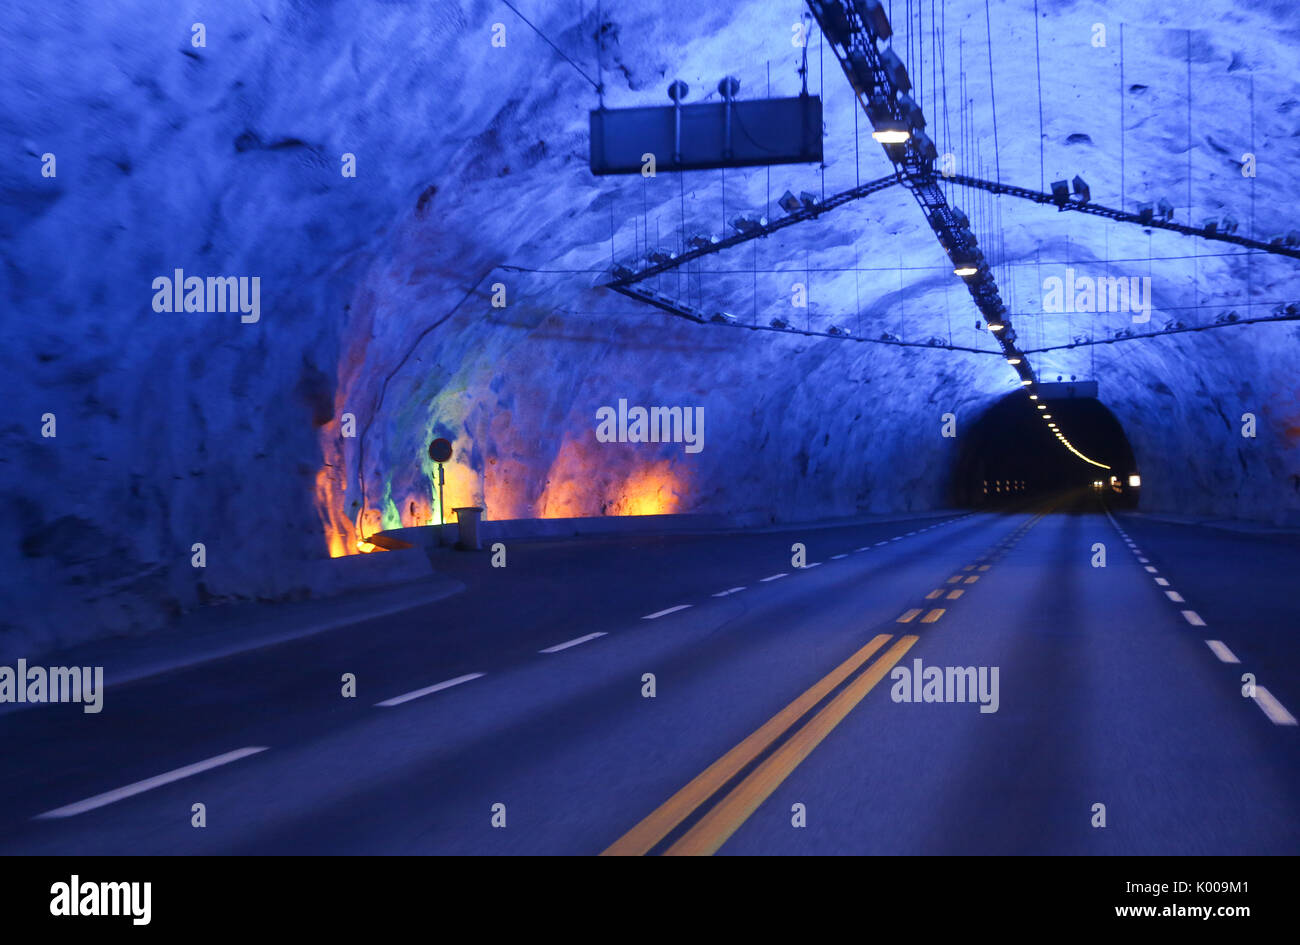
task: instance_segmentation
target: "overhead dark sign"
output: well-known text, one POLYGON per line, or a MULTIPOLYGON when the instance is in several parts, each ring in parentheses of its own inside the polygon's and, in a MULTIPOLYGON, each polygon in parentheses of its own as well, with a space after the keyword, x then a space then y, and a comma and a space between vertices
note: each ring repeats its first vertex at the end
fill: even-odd
POLYGON ((655 171, 673 171, 822 161, 822 102, 816 95, 789 98, 737 100, 698 104, 595 110, 590 113, 590 168, 594 175, 641 173, 647 165, 646 155, 653 155, 655 171))

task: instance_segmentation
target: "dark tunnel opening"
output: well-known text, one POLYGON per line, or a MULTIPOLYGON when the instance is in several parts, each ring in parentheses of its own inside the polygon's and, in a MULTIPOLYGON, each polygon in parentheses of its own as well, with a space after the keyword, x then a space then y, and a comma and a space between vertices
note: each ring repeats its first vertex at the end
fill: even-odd
POLYGON ((1026 392, 1016 391, 1002 398, 959 435, 959 451, 953 479, 953 501, 960 507, 981 507, 1018 504, 1024 500, 1091 490, 1104 495, 1112 506, 1136 508, 1141 484, 1131 445, 1118 419, 1102 404, 1092 397, 1032 401, 1026 392), (1050 418, 1082 456, 1110 467, 1106 470, 1083 459, 1058 440, 1045 417, 1050 418))

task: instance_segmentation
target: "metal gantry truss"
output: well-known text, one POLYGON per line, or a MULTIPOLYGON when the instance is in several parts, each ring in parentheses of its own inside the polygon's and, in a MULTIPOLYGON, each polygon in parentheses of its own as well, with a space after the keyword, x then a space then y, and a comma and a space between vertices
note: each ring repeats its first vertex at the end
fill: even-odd
POLYGON ((642 269, 634 271, 626 267, 615 266, 612 279, 603 285, 609 288, 617 288, 634 284, 675 269, 692 261, 774 233, 799 223, 818 218, 823 214, 847 203, 881 191, 901 182, 897 174, 877 179, 809 205, 805 205, 783 218, 755 226, 727 237, 679 252, 669 258, 642 269))
POLYGON ((1215 241, 1231 243, 1268 253, 1300 259, 1300 247, 1288 245, 1282 236, 1267 242, 1215 228, 1189 226, 1160 218, 1151 213, 1133 213, 1073 198, 1062 199, 1052 194, 1007 184, 961 175, 943 178, 951 183, 970 188, 983 190, 998 195, 1009 195, 1041 204, 1052 204, 1062 211, 1071 211, 1100 216, 1116 221, 1135 224, 1145 227, 1165 230, 1215 241))

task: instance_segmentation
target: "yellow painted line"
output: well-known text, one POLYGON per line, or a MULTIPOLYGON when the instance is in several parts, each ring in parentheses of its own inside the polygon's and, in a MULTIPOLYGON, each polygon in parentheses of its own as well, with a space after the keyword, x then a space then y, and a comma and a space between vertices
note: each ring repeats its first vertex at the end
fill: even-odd
POLYGON ((922 612, 921 609, 915 608, 908 610, 898 618, 896 622, 902 623, 906 623, 911 621, 922 612))
POLYGON ((957 574, 948 579, 947 583, 956 583, 961 581, 963 575, 957 574))
POLYGON ((963 567, 962 571, 967 571, 967 572, 971 571, 975 569, 975 565, 970 565, 963 567))
POLYGON ((952 600, 960 598, 964 593, 963 589, 958 588, 950 591, 947 596, 947 599, 952 600))
POLYGON ((869 642, 706 769, 605 850, 601 855, 644 855, 665 837, 693 811, 769 747, 777 739, 829 693, 855 672, 892 638, 892 634, 879 634, 869 642))
POLYGON ((921 620, 922 623, 932 624, 940 619, 946 611, 942 608, 936 608, 927 613, 921 620))
POLYGON ((943 589, 939 588, 932 591, 926 595, 926 599, 930 600, 935 599, 939 597, 943 594, 943 589))
POLYGON ((979 575, 973 575, 968 577, 967 577, 964 583, 969 584, 976 583, 979 579, 979 575))
POLYGON ((871 690, 919 638, 914 635, 904 635, 874 663, 738 785, 667 851, 667 855, 710 855, 718 849, 871 690))
POLYGON ((989 570, 990 566, 990 565, 985 564, 987 565, 980 566, 979 571, 983 572, 989 570))

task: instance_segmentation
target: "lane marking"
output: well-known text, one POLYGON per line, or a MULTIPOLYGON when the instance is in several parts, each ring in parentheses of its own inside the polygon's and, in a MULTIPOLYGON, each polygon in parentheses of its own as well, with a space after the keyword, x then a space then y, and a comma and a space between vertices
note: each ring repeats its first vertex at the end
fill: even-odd
POLYGON ((1205 640, 1206 644, 1215 654, 1221 662, 1235 664, 1239 664, 1240 660, 1236 656, 1225 644, 1217 640, 1205 640))
POLYGON ((944 608, 937 608, 932 610, 921 619, 921 623, 932 624, 939 620, 944 614, 946 612, 944 608))
POLYGON ((979 575, 971 575, 965 579, 964 584, 971 584, 977 582, 979 579, 979 575))
POLYGON ((921 614, 922 610, 918 608, 913 608, 906 611, 898 618, 896 622, 901 623, 907 623, 911 621, 921 614))
POLYGON ((693 811, 767 749, 773 742, 858 669, 892 638, 892 634, 879 634, 707 768, 606 849, 600 855, 644 855, 665 837, 693 811))
POLYGON ((947 599, 952 600, 960 598, 964 593, 963 589, 958 588, 950 591, 947 596, 947 599))
POLYGON ((1167 596, 1172 602, 1181 603, 1185 602, 1183 597, 1175 591, 1171 590, 1164 591, 1167 596))
POLYGON ((902 637, 886 652, 760 765, 667 851, 666 855, 708 855, 716 852, 756 809, 856 706, 918 639, 914 634, 902 637))
POLYGON ((957 583, 961 581, 962 575, 958 574, 953 576, 948 579, 946 583, 957 583))
POLYGON ((737 586, 712 595, 713 597, 718 598, 724 597, 736 593, 741 592, 747 588, 744 586, 737 586))
POLYGON ((36 815, 33 819, 59 819, 73 816, 111 804, 116 802, 250 756, 268 750, 265 745, 238 749, 140 781, 64 806, 36 815))
POLYGON ((823 562, 814 562, 812 563, 808 563, 803 566, 804 569, 810 569, 821 565, 823 562))
POLYGON ((1266 688, 1256 685, 1254 700, 1274 724, 1281 725, 1297 725, 1297 719, 1289 713, 1266 688))
POLYGON ((1139 562, 1143 564, 1149 564, 1149 559, 1148 559, 1144 557, 1139 557, 1139 562))
POLYGON ((672 607, 647 615, 642 618, 647 620, 654 619, 680 611, 688 608, 693 605, 683 604, 672 607))
POLYGON ((1162 577, 1156 577, 1154 580, 1156 584, 1163 587, 1167 587, 1169 584, 1168 580, 1162 577))
POLYGON ((1157 568, 1147 565, 1144 570, 1149 573, 1158 573, 1157 568))
POLYGON ((926 595, 926 599, 930 600, 936 599, 942 595, 945 589, 939 588, 930 592, 926 595))
POLYGON ((552 654, 606 635, 606 632, 595 632, 581 637, 570 640, 557 645, 540 650, 539 652, 545 654, 552 654))
POLYGON ((1188 623, 1194 626, 1206 626, 1204 621, 1195 611, 1189 610, 1180 611, 1188 623))
POLYGON ((865 546, 855 549, 855 552, 863 552, 870 549, 868 548, 871 546, 865 546))
POLYGON ((978 570, 982 572, 988 571, 990 567, 991 566, 986 564, 981 566, 980 566, 978 570))
POLYGON ((875 543, 876 547, 887 544, 887 540, 882 540, 875 543))
POLYGON ((849 555, 846 554, 840 554, 831 556, 831 560, 837 560, 845 558, 849 555))
POLYGON ((783 572, 784 573, 778 573, 762 579, 760 579, 760 583, 764 583, 776 580, 789 575, 783 572))
POLYGON ((889 540, 894 541, 902 540, 902 536, 898 536, 900 537, 895 537, 889 540))
POLYGON ((402 704, 427 695, 482 677, 485 673, 472 673, 464 675, 394 697, 376 704, 377 707, 390 707, 402 704))

